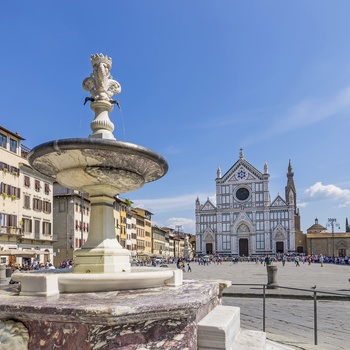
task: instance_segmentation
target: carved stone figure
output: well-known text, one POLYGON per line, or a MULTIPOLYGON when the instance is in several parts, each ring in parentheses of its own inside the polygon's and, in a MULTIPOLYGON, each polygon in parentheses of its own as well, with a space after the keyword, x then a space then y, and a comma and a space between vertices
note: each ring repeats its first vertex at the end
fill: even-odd
POLYGON ((97 54, 90 57, 93 69, 93 73, 88 78, 84 79, 82 86, 84 90, 89 91, 93 97, 94 101, 103 100, 110 101, 113 95, 121 93, 121 85, 116 81, 111 78, 113 78, 110 73, 112 66, 112 59, 109 57, 102 54, 97 54))
POLYGON ((1 321, 0 319, 0 350, 14 350, 12 349, 20 350, 28 350, 29 334, 27 328, 21 322, 17 322, 12 320, 7 320, 1 321))

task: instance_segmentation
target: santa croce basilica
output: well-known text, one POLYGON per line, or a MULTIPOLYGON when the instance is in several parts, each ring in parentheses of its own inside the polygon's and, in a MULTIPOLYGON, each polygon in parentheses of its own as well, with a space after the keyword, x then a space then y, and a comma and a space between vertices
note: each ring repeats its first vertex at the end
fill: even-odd
POLYGON ((290 160, 288 165, 287 178, 285 189, 285 198, 279 195, 271 201, 270 194, 270 177, 267 163, 264 164, 264 172, 262 173, 244 159, 243 149, 241 149, 236 163, 222 176, 220 166, 217 170, 216 185, 216 206, 208 198, 202 205, 197 197, 195 210, 196 222, 196 255, 215 254, 222 256, 246 256, 297 252, 303 254, 304 236, 300 230, 300 218, 299 211, 296 205, 296 190, 294 182, 294 175, 290 160))

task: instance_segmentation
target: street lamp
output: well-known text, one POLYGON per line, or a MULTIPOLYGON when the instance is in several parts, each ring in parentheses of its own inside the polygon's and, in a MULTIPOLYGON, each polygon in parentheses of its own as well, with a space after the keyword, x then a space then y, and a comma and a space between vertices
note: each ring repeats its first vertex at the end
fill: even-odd
POLYGON ((333 264, 334 262, 334 229, 335 225, 338 229, 340 228, 340 224, 338 223, 337 222, 336 218, 328 218, 328 222, 327 226, 332 228, 332 233, 333 249, 333 264))

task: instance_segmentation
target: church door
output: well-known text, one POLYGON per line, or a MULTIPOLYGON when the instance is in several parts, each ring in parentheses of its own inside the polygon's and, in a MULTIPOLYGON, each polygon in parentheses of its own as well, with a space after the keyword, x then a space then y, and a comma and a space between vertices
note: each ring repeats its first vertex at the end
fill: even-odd
POLYGON ((241 257, 244 256, 249 256, 248 243, 248 239, 244 238, 243 240, 243 238, 239 240, 239 254, 241 257))
POLYGON ((206 254, 213 254, 213 244, 211 243, 206 243, 206 254))
POLYGON ((276 253, 284 253, 284 242, 276 242, 276 253))

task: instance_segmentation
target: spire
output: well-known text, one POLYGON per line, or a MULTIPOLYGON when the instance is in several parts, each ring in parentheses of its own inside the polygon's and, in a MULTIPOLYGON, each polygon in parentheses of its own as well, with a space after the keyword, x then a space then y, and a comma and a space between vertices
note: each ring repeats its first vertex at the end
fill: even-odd
POLYGON ((242 147, 240 150, 239 157, 240 159, 244 159, 244 155, 242 147))
POLYGON ((295 210, 296 210, 296 192, 293 176, 294 178, 294 173, 292 170, 291 160, 289 160, 287 178, 287 185, 285 188, 285 197, 287 204, 292 205, 293 205, 295 210))
POLYGON ((221 178, 221 170, 220 166, 218 166, 217 171, 217 178, 221 178))
POLYGON ((265 160, 264 167, 264 174, 268 174, 268 165, 266 161, 265 160))
POLYGON ((315 224, 318 224, 318 219, 316 217, 315 222, 315 224))

